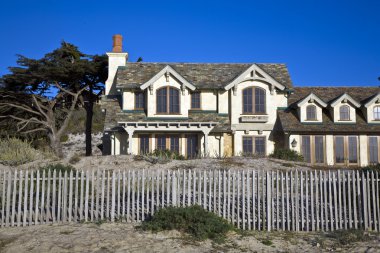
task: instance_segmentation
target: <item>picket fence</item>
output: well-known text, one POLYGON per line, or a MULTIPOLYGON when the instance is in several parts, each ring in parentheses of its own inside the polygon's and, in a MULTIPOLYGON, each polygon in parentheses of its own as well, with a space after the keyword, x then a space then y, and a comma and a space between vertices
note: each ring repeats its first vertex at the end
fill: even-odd
POLYGON ((3 171, 0 175, 1 227, 103 220, 126 222, 138 222, 144 220, 161 208, 169 206, 188 206, 196 204, 226 219, 239 228, 251 230, 326 231, 341 229, 362 229, 380 231, 379 184, 379 172, 347 171, 295 171, 219 170, 144 170, 112 171, 108 170, 63 172, 47 170, 42 172, 22 171, 3 171))

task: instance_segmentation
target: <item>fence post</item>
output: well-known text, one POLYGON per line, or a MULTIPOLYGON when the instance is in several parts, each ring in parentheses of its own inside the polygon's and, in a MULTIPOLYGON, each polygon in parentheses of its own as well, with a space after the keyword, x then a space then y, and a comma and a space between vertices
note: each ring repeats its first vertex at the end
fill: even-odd
POLYGON ((267 190, 267 224, 267 230, 270 231, 271 231, 271 180, 270 175, 272 174, 267 171, 266 174, 267 184, 266 182, 267 190))
POLYGON ((113 222, 115 217, 115 170, 113 170, 112 175, 112 193, 111 210, 111 222, 113 222))

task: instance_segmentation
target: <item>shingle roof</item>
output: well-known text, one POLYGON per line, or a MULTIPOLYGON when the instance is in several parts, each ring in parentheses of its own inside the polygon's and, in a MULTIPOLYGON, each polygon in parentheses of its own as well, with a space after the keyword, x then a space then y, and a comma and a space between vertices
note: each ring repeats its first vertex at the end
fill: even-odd
MULTIPOLYGON (((198 88, 203 89, 218 89, 222 88, 231 82, 251 66, 253 64, 244 64, 232 63, 228 64, 220 63, 127 63, 125 67, 119 67, 116 76, 116 83, 117 87, 128 88, 134 88, 138 87, 149 80, 161 70, 168 65, 170 66, 188 81, 198 88)), ((292 82, 285 64, 255 64, 260 68, 275 79, 277 81, 288 88, 292 87, 292 82)))
POLYGON ((380 92, 380 87, 295 87, 294 90, 294 94, 290 95, 288 99, 288 104, 289 106, 293 105, 299 101, 306 97, 311 93, 313 93, 317 96, 322 100, 328 104, 343 94, 346 93, 354 99, 362 104, 372 97, 380 92))
POLYGON ((356 123, 350 124, 340 124, 334 123, 332 118, 328 109, 323 109, 322 123, 301 123, 296 110, 296 104, 311 93, 315 94, 322 100, 328 104, 335 100, 336 98, 345 93, 349 94, 354 99, 364 105, 367 101, 380 92, 380 87, 298 87, 294 89, 294 93, 288 99, 288 109, 284 111, 278 111, 278 115, 283 129, 286 132, 295 132, 300 133, 304 132, 337 133, 380 133, 380 124, 368 124, 361 110, 362 109, 356 109, 356 123))

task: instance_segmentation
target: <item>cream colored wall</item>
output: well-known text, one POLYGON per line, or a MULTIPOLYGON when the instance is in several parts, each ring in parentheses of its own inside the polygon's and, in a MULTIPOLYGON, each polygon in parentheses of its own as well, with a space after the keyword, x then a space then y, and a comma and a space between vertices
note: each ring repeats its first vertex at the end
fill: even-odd
POLYGON ((326 135, 325 138, 326 157, 326 161, 327 165, 333 165, 335 164, 334 155, 334 136, 332 135, 326 135))
POLYGON ((322 122, 322 108, 316 103, 306 103, 300 107, 299 110, 301 122, 322 122), (307 116, 306 107, 310 105, 312 105, 316 106, 316 112, 317 120, 315 121, 306 120, 307 116))
POLYGON ((373 110, 375 106, 379 106, 379 104, 375 103, 374 103, 367 108, 364 107, 363 111, 365 114, 367 118, 367 122, 370 123, 379 123, 380 125, 380 121, 375 121, 373 115, 373 110))
POLYGON ((190 96, 189 91, 186 87, 185 92, 185 94, 183 94, 181 88, 181 84, 178 82, 171 75, 168 82, 166 81, 166 77, 162 75, 157 81, 153 83, 153 94, 151 94, 149 88, 147 88, 147 117, 165 117, 169 118, 188 117, 188 111, 190 108, 190 96), (180 90, 180 114, 173 115, 167 114, 156 114, 156 93, 157 89, 161 88, 167 86, 174 87, 180 90))
POLYGON ((135 100, 134 92, 130 90, 125 90, 123 93, 123 110, 134 110, 135 100))
POLYGON ((211 91, 203 91, 202 89, 201 94, 201 109, 204 110, 211 110, 216 111, 217 109, 217 96, 215 92, 211 91))
POLYGON ((111 95, 116 94, 116 90, 115 83, 114 81, 117 70, 119 66, 125 66, 128 58, 128 53, 107 53, 108 57, 108 78, 105 84, 105 95, 111 95))
POLYGON ((237 156, 241 154, 242 154, 243 150, 243 145, 242 147, 243 141, 243 136, 253 136, 266 137, 266 155, 273 153, 274 149, 274 141, 269 139, 269 138, 271 131, 263 131, 263 133, 261 135, 257 132, 259 131, 250 131, 247 133, 244 131, 235 131, 234 138, 234 154, 237 156))
POLYGON ((266 93, 266 112, 268 116, 268 122, 262 124, 274 124, 276 120, 277 112, 277 107, 287 107, 287 98, 282 94, 277 94, 276 90, 272 96, 270 89, 268 84, 262 82, 256 81, 246 81, 238 84, 237 88, 236 95, 232 94, 231 97, 231 124, 239 124, 239 118, 243 115, 242 106, 242 90, 248 87, 253 87, 251 86, 259 87, 264 89, 266 93))
POLYGON ((220 156, 221 146, 221 138, 222 138, 219 134, 217 135, 209 135, 208 138, 208 150, 209 156, 214 157, 220 156))
POLYGON ((111 135, 111 155, 115 155, 126 154, 127 152, 127 134, 125 133, 117 133, 117 132, 111 135))
POLYGON ((218 91, 218 113, 223 114, 228 114, 229 112, 229 91, 218 91))
POLYGON ((345 123, 352 123, 356 122, 356 111, 355 107, 348 102, 346 103, 339 102, 336 106, 333 107, 333 113, 334 122, 345 123), (344 105, 348 105, 350 108, 350 121, 341 121, 340 118, 340 107, 344 105))
POLYGON ((366 135, 360 135, 359 138, 359 152, 360 158, 359 163, 360 161, 360 166, 366 166, 369 164, 368 147, 368 136, 366 135))

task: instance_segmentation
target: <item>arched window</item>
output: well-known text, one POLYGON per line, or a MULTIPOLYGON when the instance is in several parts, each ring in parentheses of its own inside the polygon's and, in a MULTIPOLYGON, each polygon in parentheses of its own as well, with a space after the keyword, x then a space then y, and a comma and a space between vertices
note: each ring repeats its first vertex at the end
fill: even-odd
POLYGON ((159 89, 158 88, 156 96, 157 102, 157 114, 178 114, 180 111, 180 91, 176 88, 167 86, 159 89))
POLYGON ((373 119, 376 120, 380 120, 380 106, 375 106, 373 109, 373 119))
POLYGON ((256 114, 264 114, 266 111, 266 99, 265 90, 261 88, 257 87, 250 87, 243 90, 243 113, 247 113, 251 114, 255 113, 256 114))
POLYGON ((350 107, 348 105, 344 105, 340 107, 340 120, 350 120, 350 107))
POLYGON ((317 120, 316 113, 316 106, 314 105, 308 105, 306 108, 306 120, 317 120))

